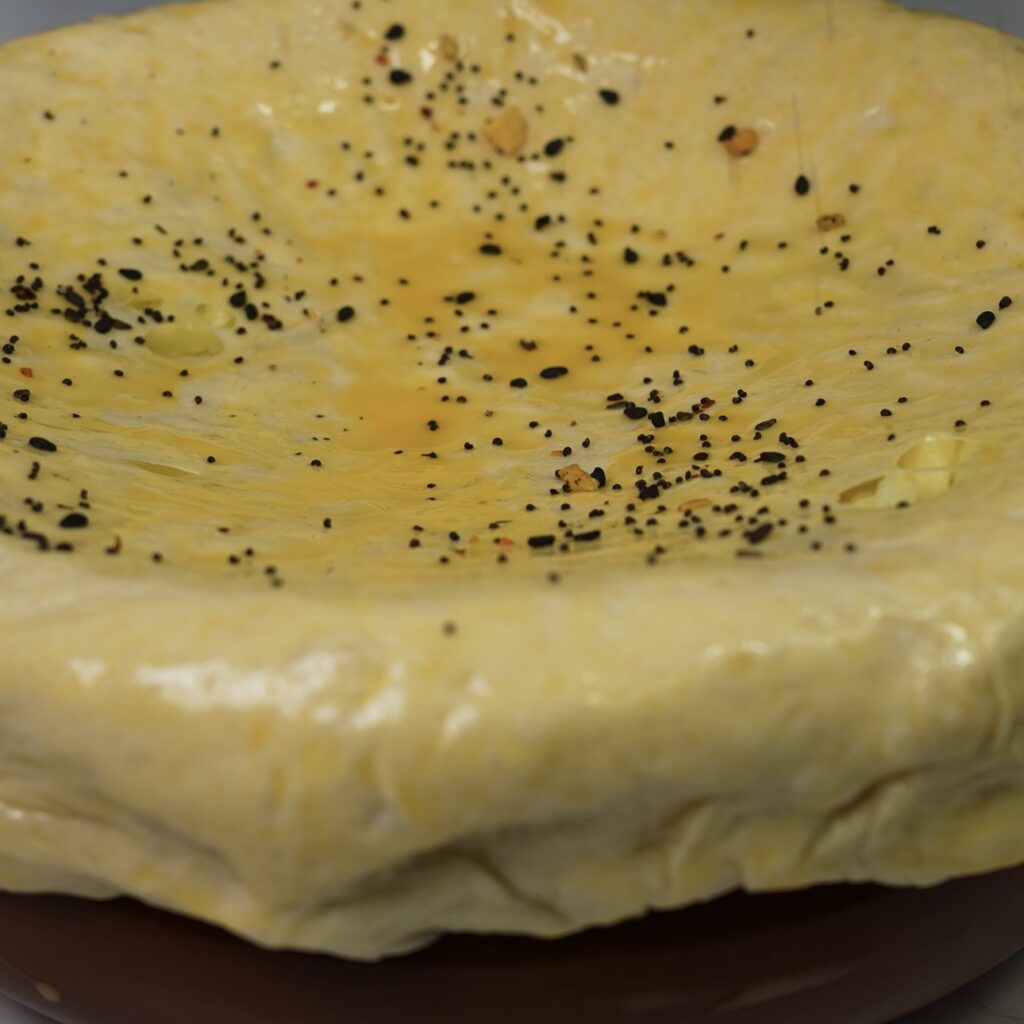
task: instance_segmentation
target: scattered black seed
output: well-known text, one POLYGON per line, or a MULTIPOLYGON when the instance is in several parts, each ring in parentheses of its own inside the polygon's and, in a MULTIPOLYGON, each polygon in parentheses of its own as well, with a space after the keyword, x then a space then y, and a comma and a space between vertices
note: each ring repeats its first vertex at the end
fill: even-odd
POLYGON ((987 330, 992 327, 996 320, 996 314, 991 311, 983 311, 976 319, 977 324, 984 330, 987 330))
MULTIPOLYGON (((621 525, 629 527, 636 536, 650 536, 649 531, 664 523, 660 517, 679 500, 666 492, 691 480, 724 476, 722 470, 710 468, 718 458, 725 459, 727 452, 718 453, 719 438, 714 432, 717 423, 724 423, 729 418, 719 412, 722 407, 728 408, 728 398, 737 406, 750 396, 741 388, 736 389, 735 395, 719 396, 720 410, 709 412, 716 403, 707 397, 690 406, 687 398, 682 412, 675 405, 670 408, 668 395, 658 389, 668 386, 669 381, 660 379, 650 370, 652 376, 643 378, 644 391, 640 391, 636 378, 623 380, 621 388, 646 404, 640 405, 621 394, 609 396, 607 409, 621 410, 628 420, 639 421, 645 418, 650 422, 639 424, 640 433, 636 436, 636 442, 644 452, 636 457, 644 464, 636 465, 636 480, 614 484, 611 491, 625 491, 631 501, 627 507, 631 514, 615 522, 616 529, 621 525), (691 437, 684 443, 702 448, 677 468, 673 463, 681 459, 679 454, 673 455, 671 443, 683 434, 683 428, 658 434, 654 432, 675 424, 682 424, 699 420, 702 425, 697 429, 707 429, 710 434, 700 434, 699 441, 691 437)), ((590 225, 580 225, 563 213, 537 215, 520 191, 521 182, 517 182, 514 162, 508 162, 509 172, 497 171, 498 164, 470 151, 472 158, 468 160, 465 148, 459 154, 460 138, 476 142, 475 132, 470 130, 463 133, 453 132, 445 148, 455 152, 449 165, 453 170, 473 172, 474 176, 493 169, 503 176, 493 182, 493 191, 486 194, 486 200, 503 200, 502 188, 519 198, 518 207, 514 212, 512 205, 488 207, 483 204, 483 196, 477 197, 480 201, 474 209, 475 213, 487 215, 499 223, 507 219, 528 226, 532 223, 535 230, 539 232, 554 228, 546 238, 552 258, 557 261, 551 279, 562 282, 562 273, 569 260, 578 257, 582 265, 583 276, 597 279, 604 268, 601 262, 605 253, 621 252, 623 262, 630 265, 641 262, 640 253, 630 245, 623 245, 623 238, 605 238, 607 227, 601 219, 594 219, 590 225), (576 248, 579 234, 593 247, 590 251, 576 248), (565 226, 564 236, 560 229, 565 226)), ((496 336, 502 329, 499 318, 506 310, 488 309, 484 315, 488 320, 467 315, 469 311, 455 309, 449 311, 453 316, 452 322, 436 323, 433 316, 424 316, 425 326, 408 335, 408 341, 417 343, 417 358, 424 359, 419 365, 433 366, 460 365, 471 367, 472 363, 460 364, 461 359, 485 358, 489 353, 479 351, 472 343, 478 331, 487 331, 494 324, 496 336), (466 337, 460 342, 467 347, 459 349, 453 340, 457 332, 466 337), (445 347, 442 353, 431 347, 433 342, 445 347)), ((752 475, 750 483, 734 478, 729 480, 731 494, 758 497, 758 487, 773 486, 787 480, 787 469, 796 478, 797 463, 804 461, 804 454, 795 455, 790 451, 800 447, 799 443, 782 432, 778 437, 761 437, 761 433, 777 425, 775 417, 758 421, 754 429, 755 450, 733 451, 731 468, 739 469, 739 464, 746 463, 749 471, 755 462, 766 463, 771 473, 757 484, 757 477, 752 475), (761 444, 778 446, 780 451, 760 451, 761 444)), ((765 541, 774 531, 786 527, 786 520, 776 516, 782 509, 759 508, 756 513, 740 504, 741 498, 736 498, 736 504, 717 505, 712 511, 698 515, 687 512, 684 524, 696 538, 741 534, 749 544, 758 545, 765 541), (711 515, 720 514, 730 517, 711 526, 711 515), (774 523, 761 521, 765 516, 773 516, 774 523)), ((241 259, 236 261, 230 256, 226 261, 233 269, 220 281, 225 299, 233 308, 244 311, 248 320, 264 324, 272 330, 284 326, 271 311, 272 305, 269 292, 263 291, 267 280, 256 269, 263 258, 261 254, 258 260, 250 264, 241 259)), ((89 297, 84 298, 75 290, 62 285, 56 289, 67 309, 54 310, 74 323, 81 323, 102 335, 129 328, 104 311, 103 306, 107 294, 98 274, 86 280, 86 273, 77 277, 77 287, 89 297)), ((611 315, 622 317, 613 324, 628 341, 636 343, 637 352, 653 353, 658 343, 657 338, 644 337, 639 327, 627 319, 630 314, 656 318, 670 302, 682 304, 684 294, 678 281, 665 281, 661 291, 635 292, 635 286, 631 291, 636 299, 627 309, 611 315)), ((558 521, 558 533, 534 535, 528 539, 530 548, 556 547, 560 553, 571 553, 573 541, 584 543, 599 539, 602 531, 575 532, 577 523, 573 516, 585 514, 591 521, 615 513, 608 500, 604 508, 585 508, 572 513, 570 502, 564 500, 569 491, 565 489, 550 489, 550 496, 566 515, 558 521)), ((557 437, 549 446, 566 457, 572 454, 573 445, 590 448, 590 438, 580 439, 587 427, 586 423, 579 424, 579 433, 565 436, 561 433, 567 429, 566 422, 552 418, 546 423, 536 420, 530 422, 530 429, 542 431, 545 438, 557 437)), ((664 267, 692 267, 696 263, 682 251, 649 253, 645 248, 643 261, 653 264, 657 261, 664 267)), ((437 383, 446 386, 435 397, 441 402, 465 403, 470 400, 457 392, 458 375, 437 378, 437 383)), ((468 74, 487 74, 479 66, 453 61, 447 79, 438 92, 447 92, 447 82, 456 83, 459 77, 468 74)), ((571 314, 582 314, 576 323, 581 325, 588 312, 585 302, 599 298, 598 283, 595 279, 584 299, 582 293, 573 300, 579 304, 570 309, 571 314)), ((182 270, 207 273, 215 277, 209 260, 190 260, 176 251, 174 255, 182 270)), ((425 150, 427 143, 410 135, 403 143, 409 148, 405 158, 409 166, 419 166, 419 154, 425 150)), ((541 145, 544 156, 554 159, 562 154, 572 139, 553 137, 541 145)), ((566 375, 572 366, 574 371, 578 364, 565 355, 568 366, 551 366, 539 371, 540 378, 550 380, 566 375)), ((14 292, 19 301, 34 301, 42 283, 37 287, 27 278, 17 282, 16 288, 25 289, 24 293, 14 292), (22 294, 32 296, 23 299, 22 294)), ((429 105, 420 109, 421 115, 429 121, 433 116, 434 105, 443 102, 439 94, 427 93, 421 101, 429 105)), ((88 524, 88 519, 83 513, 71 513, 60 524, 71 530, 88 524), (73 522, 76 516, 85 521, 80 524, 73 522)), ((503 256, 503 246, 487 240, 478 246, 479 254, 486 256, 503 256)), ((742 447, 751 430, 744 425, 738 424, 721 430, 739 430, 732 438, 732 444, 742 447)), ((389 297, 378 292, 370 299, 360 298, 358 290, 354 287, 349 295, 353 300, 361 303, 375 301, 384 306, 388 305, 389 297)), ((471 292, 465 291, 444 297, 446 301, 461 306, 478 298, 471 292)), ((804 196, 812 191, 812 181, 802 173, 796 180, 794 187, 797 195, 804 196)), ((413 80, 413 74, 394 68, 388 73, 393 84, 404 85, 413 80)), ((630 227, 631 243, 638 246, 634 238, 649 238, 650 224, 637 224, 630 227)), ((605 105, 614 106, 622 101, 619 93, 609 89, 601 89, 598 93, 605 105)), ((405 37, 406 29, 396 23, 385 30, 384 39, 397 41, 405 37)), ((368 151, 362 155, 363 167, 359 174, 372 175, 375 164, 374 154, 368 151)), ((586 344, 585 348, 591 361, 600 362, 604 353, 598 344, 586 344)), ((344 323, 354 318, 357 313, 352 306, 344 306, 337 313, 338 322, 344 323)), ((492 426, 492 431, 506 426, 502 418, 508 411, 499 404, 494 410, 486 410, 484 416, 497 416, 503 427, 492 426)), ((122 267, 117 272, 128 281, 136 281, 142 279, 142 272, 122 267)), ((29 444, 45 451, 56 451, 56 445, 41 438, 34 438, 29 444)), ((605 471, 596 467, 590 474, 601 488, 608 486, 605 471)), ((737 130, 734 125, 727 125, 717 136, 724 143, 734 136, 737 130)), ((163 316, 148 309, 138 322, 163 322, 163 316)), ((995 313, 984 313, 978 319, 979 326, 986 330, 995 319, 995 313), (989 323, 981 323, 985 316, 993 318, 989 323)), ((526 377, 515 377, 508 382, 511 388, 522 389, 530 386, 526 377)), ((473 378, 488 381, 509 379, 502 374, 478 373, 473 378)), ((523 338, 518 344, 523 351, 536 351, 539 342, 523 338)), ((494 106, 501 107, 509 97, 506 89, 500 89, 493 99, 494 106)), ((824 252, 828 255, 834 255, 842 270, 849 266, 849 260, 841 253, 824 252)), ((705 356, 705 349, 693 343, 687 350, 694 358, 705 356)), ((89 343, 71 335, 71 349, 89 348, 89 343)), ((677 369, 672 375, 671 386, 679 388, 686 385, 677 369)), ((285 296, 285 302, 303 302, 305 291, 285 296)), ((458 531, 441 530, 441 535, 447 532, 452 544, 460 543, 458 531)), ((12 344, 2 348, 9 364, 16 350, 12 344)), ((527 511, 537 511, 536 520, 541 518, 543 507, 531 503, 526 505, 527 511)), ((665 549, 659 546, 648 556, 653 565, 665 549)), ((513 546, 505 536, 494 536, 495 543, 505 547, 513 546)), ((533 84, 524 72, 515 72, 516 81, 533 84)), ((498 554, 499 563, 516 558, 514 552, 498 554)), ((455 634, 455 623, 444 623, 440 626, 446 633, 455 634)), ((604 325, 604 320, 592 315, 587 320, 588 325, 604 325)), ((535 397, 544 398, 557 394, 542 387, 535 397)), ((243 238, 233 231, 228 236, 239 245, 246 244, 243 238)), ((1007 309, 1012 303, 1008 296, 999 301, 999 310, 1007 309)), ((443 459, 446 453, 421 453, 425 458, 443 459)), ((387 47, 376 58, 379 64, 387 64, 387 47)), ((403 209, 398 215, 407 219, 419 211, 403 209)), ((229 564, 241 564, 240 555, 227 556, 229 564)), ((755 363, 744 354, 740 359, 748 369, 755 363)), ((535 158, 535 149, 534 155, 526 154, 518 158, 519 164, 535 158)), ((938 235, 942 233, 937 224, 928 228, 929 234, 938 235)), ((383 186, 371 182, 380 197, 386 194, 383 186)), ((332 519, 322 519, 324 530, 333 529, 332 519)), ((849 192, 854 195, 860 191, 860 185, 849 184, 849 192)), ((40 464, 34 462, 30 479, 38 475, 40 464)), ((440 420, 429 420, 430 429, 439 429, 440 420)), ((499 447, 504 443, 501 437, 494 437, 491 444, 499 447)), ((364 279, 355 275, 353 286, 364 285, 364 279)), ((600 200, 595 200, 594 214, 601 214, 600 200)), ((189 243, 184 240, 174 243, 184 251, 189 243)), ((736 554, 748 556, 760 554, 755 552, 740 550, 736 554)), ((816 468, 810 472, 826 476, 829 471, 816 468)), ((550 342, 543 340, 546 358, 560 358, 546 354, 550 342)), ((473 528, 468 524, 457 524, 464 533, 473 528)), ((421 541, 414 537, 409 547, 420 547, 421 541)), ((465 451, 474 450, 473 442, 465 441, 465 451)), ((601 190, 594 185, 589 192, 597 197, 601 190)), ((502 523, 490 523, 491 530, 500 530, 502 523)), ((957 420, 957 429, 966 428, 966 421, 957 420)), ((363 83, 368 90, 373 84, 368 76, 363 83)), ((739 348, 733 344, 728 350, 731 356, 739 348)), ((308 464, 320 467, 320 459, 314 459, 308 464)), ((881 416, 892 415, 889 409, 881 409, 881 416)), ((747 248, 747 241, 739 243, 740 252, 747 248)), ((29 419, 27 411, 18 414, 20 419, 29 419)), ((429 203, 433 209, 441 205, 440 200, 429 203)), ((234 359, 235 364, 241 364, 245 357, 239 356, 234 359)), ((886 354, 895 355, 898 349, 890 347, 886 354)), ((453 92, 460 92, 463 87, 452 84, 453 92)), ((44 381, 35 386, 41 391, 47 386, 44 381)), ((441 488, 439 484, 429 483, 427 489, 441 488)), ((874 364, 867 360, 864 367, 873 370, 874 364)), ((824 522, 833 522, 835 517, 827 514, 824 522)), ((269 575, 276 576, 276 571, 271 567, 266 570, 269 575)), ((725 102, 725 96, 717 96, 715 103, 725 102)), ((335 288, 341 283, 339 278, 330 282, 335 288)), ((309 318, 311 310, 301 309, 301 313, 309 318)), ((271 234, 268 226, 255 229, 271 234)), ((253 214, 253 222, 260 222, 260 214, 253 214)), ((495 236, 485 231, 482 238, 489 239, 495 236)), ((842 236, 842 245, 850 241, 850 236, 842 236)), ((819 308, 831 308, 831 301, 827 301, 819 308)), ((117 349, 117 342, 110 339, 110 348, 117 349)), ((816 405, 825 405, 825 398, 818 398, 816 405)), ((212 455, 206 459, 211 465, 217 461, 212 455)), ((306 183, 312 188, 321 184, 314 181, 306 183)), ((244 335, 247 328, 240 327, 237 334, 244 335)), ((459 105, 468 105, 468 100, 462 97, 459 105)), ((344 143, 341 148, 351 151, 351 145, 344 143)), ((877 269, 880 275, 887 271, 884 266, 877 269)), ((7 430, 0 425, 0 439, 7 430)), ((449 558, 443 555, 439 561, 447 563, 449 558)), ((717 260, 710 270, 715 271, 719 264, 717 260)), ((908 399, 901 397, 897 401, 904 404, 908 399)), ((158 234, 167 234, 164 230, 157 227, 158 234)), ((400 279, 399 286, 411 283, 400 279)), ((665 148, 670 149, 673 144, 666 141, 665 148)), ((883 377, 881 367, 875 377, 883 377)), ((28 389, 18 389, 28 397, 28 389)), ((430 496, 427 500, 438 501, 438 497, 430 496)), ((49 544, 45 537, 40 536, 43 544, 49 544)), ((509 245, 503 230, 501 238, 509 245)), ((154 561, 160 560, 161 555, 153 555, 154 561)), ((685 333, 688 328, 682 327, 678 333, 685 333)), ((752 396, 755 401, 760 397, 756 392, 752 396)), ((118 369, 114 373, 121 375, 125 371, 118 369)), ((646 549, 651 550, 650 543, 645 541, 646 549)), ((909 343, 904 343, 903 350, 909 349, 909 343)), ((317 418, 324 419, 325 415, 317 413, 317 418)), ((780 243, 779 248, 784 249, 787 243, 780 243)), ((804 524, 799 524, 805 531, 809 528, 804 524)), ((982 248, 985 244, 979 240, 978 247, 982 248)), ((97 341, 90 337, 91 343, 95 346, 97 341)), ((88 504, 80 504, 80 508, 88 508, 88 504)), ((537 113, 545 112, 538 105, 537 113)), ((144 337, 135 340, 144 344, 144 337)), ((164 395, 172 396, 171 392, 165 390, 164 395)), ((317 441, 331 439, 315 437, 317 441)), ((139 239, 134 242, 141 245, 143 240, 139 239)), ((197 405, 203 399, 196 397, 197 405)), ((571 425, 574 429, 577 425, 574 420, 571 425)), ((403 455, 400 449, 394 455, 403 455)), ((419 533, 423 527, 414 527, 419 533)), ((71 377, 64 381, 70 385, 71 377)), ((129 379, 133 373, 129 367, 129 379)), ((181 371, 185 377, 189 371, 181 371)), ((375 98, 368 96, 369 103, 375 98)), ((485 365, 476 364, 483 370, 485 365)), ((460 550, 457 555, 467 554, 460 550)), ((542 415, 538 410, 533 415, 542 415)), ((20 532, 26 533, 23 525, 20 532)), ((99 264, 106 265, 101 258, 99 264)))
POLYGON ((405 35, 405 29, 403 25, 395 23, 388 28, 384 34, 386 39, 390 41, 397 41, 402 39, 405 35))
POLYGON ((774 529, 773 523, 764 523, 754 529, 744 534, 745 539, 751 544, 760 544, 770 536, 774 529))
POLYGON ((130 325, 103 312, 94 324, 94 330, 100 334, 107 334, 115 330, 126 330, 130 329, 130 325))
POLYGON ((81 529, 87 527, 89 523, 88 517, 81 513, 74 512, 66 515, 60 522, 60 527, 64 529, 81 529))
POLYGON ((47 439, 36 436, 30 438, 28 443, 32 448, 46 452, 57 452, 57 445, 47 439))
POLYGON ((1004 310, 1008 308, 1013 304, 1013 300, 1008 296, 1004 296, 999 303, 999 309, 1004 310))

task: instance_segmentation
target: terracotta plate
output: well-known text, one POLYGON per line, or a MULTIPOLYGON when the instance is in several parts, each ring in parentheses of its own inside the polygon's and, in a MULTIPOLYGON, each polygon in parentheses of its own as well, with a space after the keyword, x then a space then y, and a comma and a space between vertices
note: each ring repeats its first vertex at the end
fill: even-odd
POLYGON ((47 896, 0 896, 0 991, 67 1024, 377 1024, 565 1024, 578 1021, 588 1024, 881 1024, 943 996, 1024 948, 1024 868, 920 890, 851 886, 765 896, 736 895, 701 906, 554 942, 507 938, 451 937, 416 955, 375 965, 354 964, 326 957, 265 951, 213 928, 124 900, 104 904, 47 896))

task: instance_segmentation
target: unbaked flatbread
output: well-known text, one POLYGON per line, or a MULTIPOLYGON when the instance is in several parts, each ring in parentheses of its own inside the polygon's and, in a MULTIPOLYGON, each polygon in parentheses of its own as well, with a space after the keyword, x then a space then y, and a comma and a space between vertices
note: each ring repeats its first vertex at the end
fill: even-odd
POLYGON ((258 941, 369 959, 417 947, 446 929, 554 935, 743 888, 773 890, 844 879, 921 885, 1024 861, 1024 429, 1021 271, 1024 59, 1020 42, 979 27, 870 0, 513 0, 501 5, 468 0, 221 0, 77 27, 0 48, 0 262, 8 289, 1 372, 0 886, 106 896, 125 893, 227 926, 258 941))

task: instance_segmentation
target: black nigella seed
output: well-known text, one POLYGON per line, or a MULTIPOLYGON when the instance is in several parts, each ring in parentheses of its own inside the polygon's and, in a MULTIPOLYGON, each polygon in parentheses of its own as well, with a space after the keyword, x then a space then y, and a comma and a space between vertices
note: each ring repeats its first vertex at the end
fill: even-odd
POLYGON ((639 254, 634 250, 632 248, 626 247, 623 252, 623 259, 628 264, 634 264, 638 262, 639 258, 639 254))
POLYGON ((356 314, 356 312, 354 308, 350 306, 344 306, 338 310, 337 316, 337 320, 342 323, 348 322, 354 318, 356 314))
POLYGON ((552 158, 558 156, 562 151, 564 147, 564 141, 559 138, 555 138, 546 143, 544 147, 544 151, 545 155, 552 158))
POLYGON ((543 369, 540 373, 540 376, 545 379, 557 379, 569 373, 568 368, 560 366, 554 366, 543 369))
POLYGON ((644 407, 632 405, 623 409, 624 415, 631 420, 637 420, 645 418, 649 412, 644 407))
POLYGON ((722 130, 718 136, 718 142, 723 143, 728 141, 736 135, 737 131, 736 127, 733 125, 728 125, 722 130))
POLYGON ((555 545, 556 539, 554 535, 539 535, 528 538, 528 543, 531 548, 539 549, 549 547, 555 545))
POLYGON ((499 245, 492 243, 486 243, 480 246, 479 251, 485 255, 501 255, 502 251, 501 247, 499 245))
POLYGON ((89 526, 89 520, 84 514, 75 512, 76 513, 70 513, 63 518, 60 523, 60 527, 64 529, 80 529, 89 526))
POLYGON ((796 194, 800 196, 806 196, 811 190, 811 182, 805 175, 801 174, 796 180, 794 187, 796 194))
POLYGON ((983 311, 976 319, 978 326, 987 331, 996 321, 996 316, 994 312, 990 311, 983 311))
POLYGON ((405 85, 412 81, 412 76, 407 70, 395 68, 391 70, 389 74, 389 78, 392 84, 397 85, 405 85))
POLYGON ((121 268, 118 273, 124 278, 130 281, 137 281, 141 280, 143 276, 141 272, 135 269, 129 268, 121 268))
POLYGON ((518 377, 520 378, 515 378, 510 381, 510 386, 514 388, 525 388, 529 385, 525 378, 518 377))
POLYGON ((57 448, 56 444, 42 437, 31 437, 28 442, 31 447, 38 450, 48 452, 56 452, 57 448))
POLYGON ((385 38, 391 41, 397 41, 402 39, 405 34, 405 27, 397 23, 392 25, 385 31, 385 38))
POLYGON ((611 106, 617 105, 620 101, 620 96, 617 91, 610 89, 601 89, 599 92, 599 96, 606 105, 611 106))
POLYGON ((1013 301, 1009 296, 1004 296, 999 303, 999 309, 1004 310, 1012 305, 1013 301))
POLYGON ((11 394, 15 399, 21 402, 26 403, 30 401, 31 393, 29 389, 17 389, 11 394))
POLYGON ((769 523, 765 523, 752 530, 744 534, 747 541, 751 544, 758 544, 764 542, 773 531, 773 524, 769 523))

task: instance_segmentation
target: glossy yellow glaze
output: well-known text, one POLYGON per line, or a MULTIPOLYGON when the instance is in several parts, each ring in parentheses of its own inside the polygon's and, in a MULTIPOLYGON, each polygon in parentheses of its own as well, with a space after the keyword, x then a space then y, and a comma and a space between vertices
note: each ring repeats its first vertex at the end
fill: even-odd
MULTIPOLYGON (((727 32, 713 52, 679 51, 679 32, 720 35, 712 7, 651 8, 671 29, 653 38, 647 17, 608 52, 586 41, 598 29, 587 11, 484 13, 447 7, 411 23, 408 37, 381 45, 387 14, 326 8, 254 15, 269 34, 235 50, 218 38, 234 11, 188 10, 11 47, 5 74, 16 131, 4 143, 7 272, 41 277, 39 308, 8 325, 22 337, 5 376, 33 392, 0 460, 9 513, 59 543, 62 512, 88 487, 90 528, 72 538, 81 556, 101 561, 119 543, 119 563, 103 572, 150 571, 153 552, 173 571, 265 581, 269 564, 290 584, 329 589, 371 571, 375 577, 474 575, 504 554, 503 573, 546 574, 525 546, 529 536, 551 535, 572 547, 560 570, 608 558, 641 565, 657 545, 671 561, 735 556, 752 524, 773 526, 765 552, 787 557, 914 529, 947 504, 905 515, 863 510, 823 529, 821 505, 886 474, 924 437, 965 432, 973 452, 957 476, 1000 475, 1023 414, 1014 402, 1017 310, 984 335, 974 318, 1013 289, 1020 218, 1011 193, 969 203, 980 154, 964 160, 964 138, 979 137, 993 180, 1013 180, 1020 159, 999 77, 1012 55, 999 47, 973 70, 986 103, 922 122, 904 68, 863 60, 865 44, 851 28, 872 11, 842 5, 833 35, 801 5, 745 13, 760 36, 727 32), (126 326, 101 335, 49 312, 66 306, 55 291, 97 271, 112 296, 100 305, 126 326), (550 494, 558 469, 582 458, 607 470, 609 488, 586 498, 550 494), (605 408, 609 392, 670 416, 712 397, 705 419, 652 427, 605 408), (518 159, 491 146, 495 96, 530 127, 518 159), (717 140, 723 125, 756 125, 764 143, 740 161, 717 140), (41 431, 61 448, 27 488, 28 438, 41 431), (639 504, 640 536, 626 506, 655 472, 689 480, 639 504), (709 499, 704 539, 678 527, 678 505, 709 499), (436 57, 447 23, 462 25, 467 57, 458 65, 436 57), (758 488, 775 467, 753 462, 764 449, 788 455, 786 484, 758 488), (160 52, 161 16, 187 33, 182 54, 160 52), (229 302, 237 290, 283 325, 276 332, 229 302), (97 55, 111 38, 139 43, 107 69, 97 55), (822 212, 843 214, 842 234, 820 231, 822 212), (572 543, 604 511, 599 542, 572 543), (410 68, 412 82, 391 84, 391 66, 410 68), (46 507, 35 515, 19 508, 21 492, 46 507), (557 381, 538 377, 550 365, 570 370, 557 381), (665 294, 665 307, 637 297, 646 290, 665 294), (612 107, 598 93, 614 86, 622 98, 612 107), (777 444, 783 430, 800 444, 798 452, 777 444), (803 198, 793 188, 802 173, 812 186, 803 198), (754 424, 778 421, 756 441, 754 424), (570 63, 578 47, 589 70, 570 63)), ((946 33, 949 25, 907 22, 896 33, 946 33)), ((920 477, 899 489, 896 499, 917 502, 920 477)))
POLYGON ((446 928, 562 931, 724 891, 851 877, 919 883, 1020 861, 1022 546, 1021 264, 1024 61, 1020 42, 948 19, 912 15, 879 0, 651 0, 647 2, 224 0, 145 13, 11 44, 0 50, 0 266, 10 291, 0 392, 0 565, 11 584, 0 692, 0 885, 105 894, 125 890, 275 942, 370 957, 407 948, 446 928))

